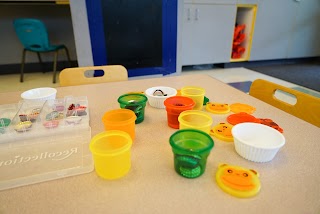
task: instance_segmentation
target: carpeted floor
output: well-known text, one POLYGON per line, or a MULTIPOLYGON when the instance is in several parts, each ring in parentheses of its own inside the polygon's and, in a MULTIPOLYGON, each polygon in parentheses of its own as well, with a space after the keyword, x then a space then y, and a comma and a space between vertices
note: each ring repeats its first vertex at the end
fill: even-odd
POLYGON ((251 66, 245 67, 247 68, 263 74, 278 78, 299 85, 315 90, 320 92, 320 62, 318 61, 313 61, 315 62, 303 63, 299 63, 283 65, 272 65, 252 67, 251 66))

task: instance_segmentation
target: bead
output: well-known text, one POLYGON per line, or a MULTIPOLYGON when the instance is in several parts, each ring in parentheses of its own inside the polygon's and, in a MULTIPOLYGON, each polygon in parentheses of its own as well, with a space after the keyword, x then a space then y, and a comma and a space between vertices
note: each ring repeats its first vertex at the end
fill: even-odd
POLYGON ((47 121, 43 123, 44 127, 49 128, 54 128, 58 127, 59 123, 59 121, 57 120, 50 120, 52 121, 47 121))
POLYGON ((25 122, 20 122, 16 125, 14 129, 18 132, 22 132, 30 130, 32 126, 32 122, 30 121, 23 121, 25 122))

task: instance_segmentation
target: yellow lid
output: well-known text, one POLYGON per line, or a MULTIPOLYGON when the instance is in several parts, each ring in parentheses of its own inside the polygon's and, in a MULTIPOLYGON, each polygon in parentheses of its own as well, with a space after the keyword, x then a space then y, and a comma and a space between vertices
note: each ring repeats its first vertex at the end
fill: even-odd
POLYGON ((237 197, 244 198, 255 196, 260 190, 261 186, 259 178, 259 174, 255 170, 243 168, 239 166, 235 166, 224 164, 220 164, 216 173, 216 181, 219 187, 224 191, 232 195, 237 197))
POLYGON ((206 106, 206 110, 209 112, 216 114, 225 114, 230 112, 230 109, 229 104, 217 103, 211 102, 207 102, 206 106))
POLYGON ((221 140, 229 142, 233 142, 233 137, 231 131, 231 130, 233 126, 229 124, 223 123, 219 123, 210 130, 210 135, 211 135, 221 140))

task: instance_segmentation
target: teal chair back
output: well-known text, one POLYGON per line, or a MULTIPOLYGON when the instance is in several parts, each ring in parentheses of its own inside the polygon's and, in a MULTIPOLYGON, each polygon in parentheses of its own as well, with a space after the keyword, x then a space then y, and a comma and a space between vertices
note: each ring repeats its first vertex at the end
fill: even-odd
POLYGON ((14 22, 14 27, 17 35, 21 43, 23 44, 24 48, 31 51, 40 52, 48 51, 49 47, 50 47, 48 35, 45 25, 39 20, 35 19, 23 18, 19 18, 21 19, 15 19, 14 22))

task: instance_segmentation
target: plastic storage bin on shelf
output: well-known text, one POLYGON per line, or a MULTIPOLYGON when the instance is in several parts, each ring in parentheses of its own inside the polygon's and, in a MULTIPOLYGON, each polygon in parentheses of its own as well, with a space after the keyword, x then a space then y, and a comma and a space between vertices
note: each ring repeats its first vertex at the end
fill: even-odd
MULTIPOLYGON (((89 125, 89 111, 87 97, 65 97, 67 98, 44 101, 21 102, 17 104, 18 108, 10 125, 6 128, 6 132, 0 136, 0 190, 31 184, 84 173, 92 171, 94 167, 91 153, 89 150, 89 145, 91 138, 91 129, 89 125), (75 118, 76 115, 78 118, 68 121, 69 117, 75 118)), ((9 117, 9 115, 1 115, 1 117, 9 117)))

